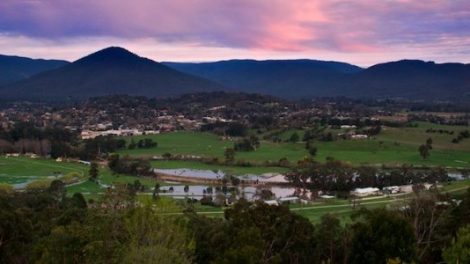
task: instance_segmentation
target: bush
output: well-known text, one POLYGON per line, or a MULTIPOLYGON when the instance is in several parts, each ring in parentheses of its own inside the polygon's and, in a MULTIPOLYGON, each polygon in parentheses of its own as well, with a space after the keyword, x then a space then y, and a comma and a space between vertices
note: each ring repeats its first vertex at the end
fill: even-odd
POLYGON ((0 193, 4 193, 9 194, 13 192, 13 186, 12 186, 9 184, 4 183, 0 183, 0 193))
POLYGON ((60 178, 65 184, 69 184, 74 183, 80 181, 83 177, 83 175, 77 172, 71 172, 64 175, 64 176, 60 178))
POLYGON ((44 190, 49 188, 52 181, 53 180, 37 180, 32 182, 31 182, 27 184, 26 189, 26 190, 31 191, 35 191, 44 190))
POLYGON ((211 196, 205 196, 200 200, 200 204, 203 205, 207 205, 212 206, 214 205, 213 200, 211 196))

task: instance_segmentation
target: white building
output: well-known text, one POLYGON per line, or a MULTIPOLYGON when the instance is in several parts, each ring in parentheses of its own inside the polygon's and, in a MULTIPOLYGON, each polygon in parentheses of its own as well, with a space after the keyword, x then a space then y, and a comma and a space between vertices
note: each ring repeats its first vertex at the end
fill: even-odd
POLYGON ((370 196, 374 195, 378 195, 380 191, 378 188, 368 187, 366 188, 357 188, 353 191, 351 193, 352 195, 360 197, 370 196))

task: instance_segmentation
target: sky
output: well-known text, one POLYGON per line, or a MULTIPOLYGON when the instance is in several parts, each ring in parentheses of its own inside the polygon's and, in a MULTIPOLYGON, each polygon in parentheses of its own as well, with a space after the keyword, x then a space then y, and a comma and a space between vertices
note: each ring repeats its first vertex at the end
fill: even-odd
POLYGON ((72 61, 90 53, 109 46, 121 46, 137 54, 158 61, 210 61, 240 58, 263 59, 289 59, 302 58, 343 61, 362 66, 403 59, 420 59, 428 61, 470 63, 470 0, 261 0, 0 0, 0 53, 38 58, 66 59, 72 61))

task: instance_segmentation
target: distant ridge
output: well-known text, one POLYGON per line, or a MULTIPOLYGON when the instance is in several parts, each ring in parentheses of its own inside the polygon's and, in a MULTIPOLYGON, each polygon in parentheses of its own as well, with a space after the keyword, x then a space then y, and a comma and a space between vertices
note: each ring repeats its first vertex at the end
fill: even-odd
POLYGON ((16 81, 21 80, 42 72, 58 68, 68 64, 69 62, 61 60, 55 60, 33 59, 24 57, 4 55, 0 55, 0 86, 12 83, 16 81))
POLYGON ((301 59, 299 60, 266 60, 262 61, 252 60, 233 60, 204 63, 184 63, 162 62, 166 65, 180 71, 212 80, 221 84, 233 91, 254 92, 269 94, 284 97, 295 98, 302 97, 306 95, 322 96, 328 94, 328 89, 331 81, 341 76, 360 72, 362 68, 350 64, 339 62, 301 59))
POLYGON ((8 98, 29 99, 43 99, 60 100, 66 98, 85 98, 96 96, 119 94, 140 95, 162 97, 180 95, 186 93, 221 90, 222 86, 202 78, 182 73, 149 59, 140 57, 120 47, 110 47, 84 57, 68 65, 51 71, 45 72, 7 86, 0 90, 0 94, 8 98))
POLYGON ((378 64, 365 69, 345 63, 304 60, 272 60, 265 61, 243 60, 226 61, 207 63, 179 63, 165 62, 164 64, 180 71, 203 77, 219 83, 234 91, 260 92, 286 98, 309 98, 321 96, 338 96, 380 98, 403 98, 417 100, 470 100, 470 64, 448 63, 440 64, 415 60, 403 60, 378 64))

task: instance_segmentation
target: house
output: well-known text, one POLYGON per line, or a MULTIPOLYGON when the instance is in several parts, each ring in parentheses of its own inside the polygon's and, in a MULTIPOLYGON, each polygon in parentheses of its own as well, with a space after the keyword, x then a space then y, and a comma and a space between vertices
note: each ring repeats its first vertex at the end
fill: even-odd
POLYGON ((366 139, 368 138, 368 135, 364 134, 353 134, 355 135, 351 135, 351 139, 357 140, 366 139))
POLYGON ((400 192, 400 187, 398 186, 387 186, 389 187, 385 187, 384 186, 383 191, 390 194, 395 194, 400 192))
POLYGON ((283 197, 278 199, 279 203, 284 204, 296 203, 300 202, 300 198, 298 197, 283 197))
POLYGON ((352 190, 351 194, 358 197, 363 197, 375 195, 378 195, 380 191, 378 188, 368 187, 366 188, 356 188, 353 192, 352 190))
POLYGON ((276 200, 266 200, 263 202, 269 205, 279 205, 278 201, 276 200))

